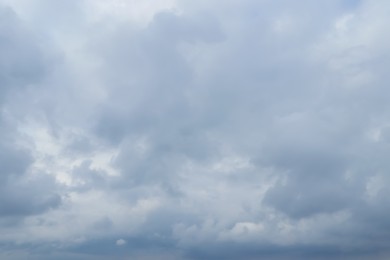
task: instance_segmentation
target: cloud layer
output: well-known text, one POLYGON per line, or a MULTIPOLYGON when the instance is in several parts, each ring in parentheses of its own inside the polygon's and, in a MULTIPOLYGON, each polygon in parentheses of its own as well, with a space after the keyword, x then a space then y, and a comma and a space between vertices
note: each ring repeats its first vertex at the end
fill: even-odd
POLYGON ((327 259, 385 259, 389 257, 390 228, 389 179, 390 126, 388 76, 389 39, 386 35, 390 4, 383 0, 283 1, 240 1, 134 0, 93 1, 1 0, 0 12, 0 150, 0 258, 9 259, 327 259))

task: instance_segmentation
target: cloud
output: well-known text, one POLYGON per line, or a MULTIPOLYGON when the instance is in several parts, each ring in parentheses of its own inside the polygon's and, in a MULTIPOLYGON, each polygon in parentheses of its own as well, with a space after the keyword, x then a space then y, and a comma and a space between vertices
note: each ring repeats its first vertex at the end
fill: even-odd
POLYGON ((45 174, 36 175, 32 167, 34 160, 32 153, 18 142, 21 138, 16 132, 17 127, 15 122, 19 119, 13 117, 13 112, 8 111, 7 107, 10 97, 14 96, 36 84, 45 76, 45 64, 44 59, 41 54, 42 51, 12 9, 2 6, 0 10, 1 22, 0 34, 1 36, 1 46, 0 51, 2 56, 0 81, 2 81, 0 105, 1 109, 0 132, 2 136, 0 143, 0 176, 1 180, 0 191, 1 197, 0 218, 16 218, 41 213, 56 207, 60 204, 61 200, 52 177, 45 174))
POLYGON ((116 242, 117 247, 118 246, 122 246, 126 244, 127 243, 126 240, 122 239, 118 239, 116 242))
POLYGON ((2 70, 0 78, 2 86, 1 91, 1 95, 2 97, 0 101, 4 102, 4 97, 12 91, 12 89, 20 89, 36 83, 44 74, 44 68, 43 59, 37 43, 35 43, 30 34, 24 27, 21 22, 11 8, 2 6, 0 13, 2 20, 0 31, 1 39, 1 50, 2 61, 0 65, 2 70))
POLYGON ((246 1, 221 3, 217 1, 69 1, 58 7, 56 1, 3 1, 0 10, 0 135, 0 233, 0 259, 121 259, 126 257, 144 259, 387 259, 389 254, 389 209, 387 201, 389 131, 387 90, 388 40, 386 36, 389 4, 384 1, 354 1, 334 0, 314 4, 310 1, 246 1))

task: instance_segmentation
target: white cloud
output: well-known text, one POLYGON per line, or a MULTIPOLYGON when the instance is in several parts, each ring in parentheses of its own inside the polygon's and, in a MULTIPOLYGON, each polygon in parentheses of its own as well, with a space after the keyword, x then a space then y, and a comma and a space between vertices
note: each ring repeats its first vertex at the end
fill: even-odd
POLYGON ((116 242, 117 247, 118 246, 122 246, 126 244, 127 243, 126 240, 122 239, 118 239, 116 242))

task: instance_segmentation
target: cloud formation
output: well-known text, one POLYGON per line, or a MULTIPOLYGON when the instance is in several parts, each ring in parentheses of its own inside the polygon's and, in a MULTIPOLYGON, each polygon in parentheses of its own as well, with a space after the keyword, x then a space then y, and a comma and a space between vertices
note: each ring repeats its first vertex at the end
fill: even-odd
POLYGON ((0 134, 0 251, 0 258, 9 259, 347 259, 388 259, 390 252, 388 187, 389 116, 387 59, 389 46, 386 34, 390 4, 383 0, 284 1, 241 1, 237 2, 170 0, 147 1, 107 0, 91 1, 2 0, 0 8, 0 134))

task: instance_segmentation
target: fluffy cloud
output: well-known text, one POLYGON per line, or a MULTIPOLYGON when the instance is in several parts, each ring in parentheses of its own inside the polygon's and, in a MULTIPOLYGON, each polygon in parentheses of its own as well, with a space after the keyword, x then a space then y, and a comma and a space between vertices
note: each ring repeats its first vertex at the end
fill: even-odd
POLYGON ((356 1, 336 0, 319 2, 259 1, 170 1, 88 1, 3 0, 0 10, 0 107, 1 111, 0 130, 3 138, 0 142, 0 257, 10 259, 120 259, 127 257, 143 259, 387 259, 389 235, 388 171, 389 130, 387 88, 388 39, 386 33, 390 5, 384 1, 356 1))

